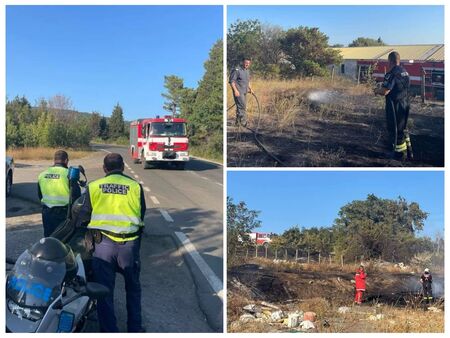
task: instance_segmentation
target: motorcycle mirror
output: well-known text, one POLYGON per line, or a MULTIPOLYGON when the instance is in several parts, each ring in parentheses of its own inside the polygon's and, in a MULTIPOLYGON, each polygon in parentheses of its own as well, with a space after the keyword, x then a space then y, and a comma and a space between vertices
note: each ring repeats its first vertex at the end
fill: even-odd
POLYGON ((84 175, 85 175, 85 171, 83 166, 79 165, 78 167, 79 167, 80 172, 84 175))
POLYGON ((101 284, 93 282, 88 282, 86 286, 86 292, 89 297, 93 299, 100 299, 106 297, 110 292, 110 290, 105 286, 101 284))

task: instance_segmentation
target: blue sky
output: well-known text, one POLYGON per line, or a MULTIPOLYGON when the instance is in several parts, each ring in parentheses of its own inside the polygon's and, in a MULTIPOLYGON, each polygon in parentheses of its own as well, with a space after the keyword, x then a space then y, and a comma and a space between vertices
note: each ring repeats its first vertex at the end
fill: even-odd
POLYGON ((429 213, 424 229, 420 234, 434 237, 437 231, 444 232, 444 174, 440 171, 317 171, 272 171, 246 171, 242 172, 234 171, 228 171, 227 182, 227 195, 233 198, 235 202, 245 201, 250 209, 261 211, 260 218, 262 222, 261 231, 280 233, 294 225, 307 228, 314 226, 330 226, 338 215, 339 208, 356 199, 364 200, 370 192, 381 198, 388 198, 395 199, 399 196, 406 198, 408 202, 414 201, 420 204, 421 209, 429 213))
POLYGON ((7 96, 10 100, 17 95, 24 95, 33 103, 40 97, 48 98, 56 94, 62 94, 70 97, 76 109, 87 112, 97 111, 106 116, 110 115, 115 104, 119 102, 123 108, 126 120, 162 114, 164 75, 174 74, 183 78, 186 86, 196 87, 204 72, 203 64, 207 59, 210 48, 223 34, 223 11, 221 6, 7 6, 6 12, 7 72, 7 96))
POLYGON ((444 43, 444 6, 229 6, 227 10, 227 22, 228 26, 237 20, 257 19, 264 23, 278 25, 286 29, 301 26, 317 27, 329 37, 330 44, 340 43, 346 45, 359 36, 375 38, 381 37, 387 44, 417 44, 444 43))

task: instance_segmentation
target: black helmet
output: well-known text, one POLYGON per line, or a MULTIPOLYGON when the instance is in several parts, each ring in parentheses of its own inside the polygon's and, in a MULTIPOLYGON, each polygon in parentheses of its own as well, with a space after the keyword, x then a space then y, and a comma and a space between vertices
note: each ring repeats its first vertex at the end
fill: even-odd
POLYGON ((30 252, 34 258, 59 263, 65 263, 66 269, 66 279, 72 278, 76 275, 77 269, 77 264, 72 249, 57 239, 52 237, 43 238, 37 242, 31 247, 30 252))

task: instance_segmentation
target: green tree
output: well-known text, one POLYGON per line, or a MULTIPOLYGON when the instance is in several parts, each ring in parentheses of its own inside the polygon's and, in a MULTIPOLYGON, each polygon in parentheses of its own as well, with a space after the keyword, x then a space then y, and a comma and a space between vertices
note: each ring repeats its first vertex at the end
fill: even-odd
POLYGON ((123 136, 124 136, 125 127, 124 126, 123 112, 122 108, 119 103, 117 103, 113 110, 112 114, 109 120, 109 136, 112 138, 117 138, 123 136))
POLYGON ((359 37, 354 40, 347 46, 352 47, 359 47, 378 46, 382 46, 386 45, 380 37, 377 39, 368 38, 364 37, 359 37))
POLYGON ((236 204, 231 197, 227 197, 227 251, 229 254, 234 252, 238 246, 247 246, 251 245, 251 241, 249 235, 255 229, 261 226, 261 221, 258 219, 259 211, 252 210, 247 207, 246 203, 242 201, 236 204))
POLYGON ((192 142, 197 145, 207 143, 210 152, 222 154, 223 140, 222 134, 223 128, 223 42, 220 40, 214 44, 210 51, 208 60, 204 64, 205 72, 199 83, 192 113, 189 122, 193 127, 195 131, 192 138, 192 142))
POLYGON ((89 124, 91 132, 91 136, 92 138, 96 138, 101 136, 101 125, 100 125, 102 117, 101 116, 98 112, 92 112, 91 116, 90 114, 89 124))
POLYGON ((109 129, 108 122, 106 117, 102 116, 99 122, 99 136, 104 140, 108 139, 109 137, 109 129))
POLYGON ((180 108, 183 100, 183 98, 185 93, 184 80, 176 75, 169 75, 164 77, 164 87, 167 92, 162 94, 163 98, 167 101, 164 101, 163 109, 172 112, 174 104, 175 104, 178 112, 180 108))
POLYGON ((227 65, 229 70, 235 67, 240 63, 243 57, 251 58, 254 62, 254 66, 257 67, 259 62, 260 56, 265 52, 261 48, 263 36, 262 27, 261 23, 257 20, 249 20, 245 21, 237 20, 235 23, 231 24, 227 34, 227 65))
POLYGON ((379 198, 371 194, 364 200, 356 200, 342 207, 339 212, 339 217, 334 221, 333 230, 336 237, 335 251, 348 257, 363 256, 367 258, 380 258, 386 260, 409 260, 418 249, 415 232, 423 229, 424 222, 428 214, 420 209, 419 205, 415 202, 408 203, 404 198, 400 197, 395 200, 379 198))
POLYGON ((280 41, 282 50, 285 56, 285 62, 281 71, 283 76, 287 77, 308 76, 314 75, 323 76, 328 74, 326 66, 339 63, 341 59, 339 52, 328 47, 328 37, 317 28, 310 28, 301 26, 297 28, 288 30, 280 41))

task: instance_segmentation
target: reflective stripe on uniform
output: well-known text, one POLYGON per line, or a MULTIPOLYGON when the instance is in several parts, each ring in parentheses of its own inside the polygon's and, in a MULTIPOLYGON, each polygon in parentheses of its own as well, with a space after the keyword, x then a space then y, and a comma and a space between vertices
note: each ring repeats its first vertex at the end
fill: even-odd
POLYGON ((406 141, 407 146, 411 146, 411 141, 409 136, 405 138, 405 143, 406 141))
POLYGON ((97 226, 95 225, 89 225, 89 229, 94 229, 103 230, 119 234, 126 234, 130 233, 130 234, 138 232, 140 228, 140 226, 136 225, 128 226, 130 225, 122 226, 104 224, 102 224, 97 226), (120 227, 123 229, 118 229, 118 227, 120 227))
POLYGON ((407 150, 407 147, 406 142, 401 143, 403 144, 397 145, 395 147, 395 151, 398 152, 403 152, 407 150))
MULTIPOLYGON (((99 214, 98 214, 92 214, 91 219, 91 221, 104 221, 106 222, 111 221, 115 221, 130 222, 136 224, 140 224, 141 222, 140 218, 132 216, 122 215, 99 214)), ((120 226, 122 225, 117 225, 120 226)), ((129 225, 124 225, 127 226, 129 225)))

